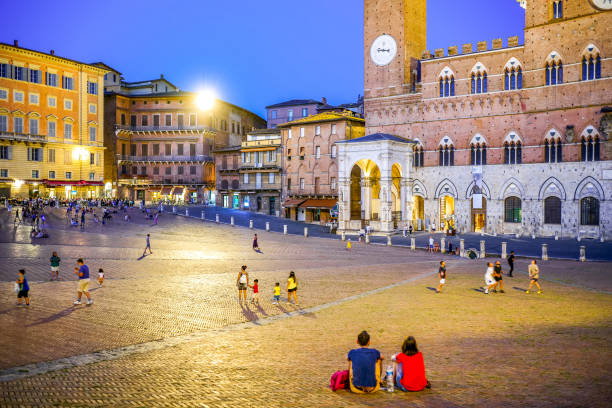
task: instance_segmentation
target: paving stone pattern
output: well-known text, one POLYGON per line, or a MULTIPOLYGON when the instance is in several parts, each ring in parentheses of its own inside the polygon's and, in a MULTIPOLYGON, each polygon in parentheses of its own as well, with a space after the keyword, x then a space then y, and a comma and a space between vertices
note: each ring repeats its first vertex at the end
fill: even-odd
POLYGON ((612 369, 612 284, 610 263, 541 262, 543 295, 525 295, 527 259, 518 259, 515 278, 505 278, 506 294, 487 295, 480 293, 486 260, 473 261, 403 248, 356 244, 348 252, 341 241, 258 231, 263 254, 251 250, 252 230, 168 215, 162 216, 155 227, 136 210, 130 210, 132 222, 116 219, 109 225, 88 224, 84 233, 68 226, 60 209, 50 211, 50 239, 31 244, 26 226, 14 229, 6 211, 0 212, 0 301, 0 372, 29 364, 94 353, 159 340, 160 346, 102 361, 32 376, 22 367, 23 379, 0 382, 0 406, 130 406, 265 407, 544 406, 606 406, 612 395, 609 374, 612 369), (420 393, 382 393, 360 397, 343 391, 332 393, 327 386, 332 372, 346 368, 346 352, 355 346, 355 335, 364 328, 372 334, 372 344, 388 358, 399 350, 403 338, 410 334, 417 338, 434 388, 420 393), (81 255, 94 271, 104 266, 107 278, 102 289, 92 282, 94 306, 72 306, 77 284, 71 270, 81 255), (238 305, 235 284, 238 267, 247 263, 250 277, 260 279, 261 305, 238 305), (271 303, 272 286, 278 280, 284 290, 289 269, 298 274, 300 306, 271 303), (18 267, 25 267, 31 283, 31 308, 16 308, 13 284, 18 267), (449 278, 443 294, 435 294, 435 272, 440 259, 448 260, 449 278), (48 258, 54 249, 62 256, 61 281, 48 282, 48 258), (151 233, 153 255, 141 258, 145 233, 151 233), (412 279, 406 283, 373 294, 368 291, 412 279))

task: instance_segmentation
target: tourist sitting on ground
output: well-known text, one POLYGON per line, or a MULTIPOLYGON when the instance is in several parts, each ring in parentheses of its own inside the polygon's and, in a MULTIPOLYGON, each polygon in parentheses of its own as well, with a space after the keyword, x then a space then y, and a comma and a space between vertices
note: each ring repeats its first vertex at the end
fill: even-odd
POLYGON ((427 379, 426 380, 424 361, 422 353, 418 351, 416 341, 412 335, 404 340, 402 347, 402 352, 396 355, 394 360, 394 377, 396 386, 403 391, 421 391, 426 388, 432 387, 427 379))
POLYGON ((74 228, 74 226, 78 226, 79 224, 79 223, 76 217, 73 217, 71 221, 71 224, 74 228))
POLYGON ((353 349, 348 353, 348 365, 350 388, 351 391, 357 393, 371 393, 380 390, 380 381, 382 369, 382 363, 383 357, 378 350, 370 348, 370 336, 366 331, 362 331, 358 336, 357 343, 361 348, 353 349))

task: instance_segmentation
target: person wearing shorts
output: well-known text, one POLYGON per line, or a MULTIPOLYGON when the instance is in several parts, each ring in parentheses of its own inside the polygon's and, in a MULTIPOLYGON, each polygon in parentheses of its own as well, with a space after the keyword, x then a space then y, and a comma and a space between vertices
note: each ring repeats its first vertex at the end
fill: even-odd
POLYGON ((278 304, 280 300, 280 283, 278 282, 276 282, 274 290, 274 304, 278 304))
POLYGON ((18 287, 18 291, 17 295, 18 299, 17 302, 17 306, 22 306, 22 299, 25 299, 25 305, 28 306, 30 305, 29 296, 29 285, 27 280, 25 276, 25 269, 20 269, 17 281, 18 287))
POLYGON ((239 293, 239 303, 243 298, 245 302, 245 304, 247 300, 246 296, 247 294, 248 280, 248 273, 246 272, 247 266, 243 265, 238 275, 237 280, 237 285, 239 293))
POLYGON ((537 260, 536 262, 535 258, 529 266, 528 271, 530 279, 530 284, 527 290, 526 291, 527 294, 529 294, 532 287, 535 284, 538 289, 538 294, 542 293, 541 285, 540 287, 538 280, 539 280, 539 268, 537 265, 537 260))
POLYGON ((59 280, 59 268, 60 262, 61 260, 57 254, 58 253, 54 251, 51 256, 50 261, 51 275, 50 280, 54 279, 59 280))
POLYGON ((433 237, 430 236, 429 239, 428 252, 433 252, 434 242, 433 237))
POLYGON ((287 281, 287 286, 288 298, 287 302, 291 304, 291 297, 293 296, 295 303, 295 305, 298 305, 297 290, 297 279, 294 271, 291 271, 289 277, 287 281))
POLYGON ((445 283, 446 275, 446 270, 445 263, 444 261, 440 261, 439 274, 439 280, 440 278, 438 289, 437 287, 436 293, 441 293, 442 288, 445 283))
POLYGON ((496 281, 496 286, 499 286, 500 290, 500 293, 505 293, 504 289, 503 288, 503 278, 502 269, 500 261, 497 261, 494 268, 494 272, 493 276, 495 281, 496 281))
POLYGON ((93 304, 93 300, 90 295, 88 290, 90 281, 89 274, 89 269, 87 265, 85 265, 83 259, 79 258, 77 261, 77 267, 75 267, 75 273, 78 277, 78 296, 74 303, 76 305, 81 305, 81 300, 83 293, 87 298, 87 305, 93 304))

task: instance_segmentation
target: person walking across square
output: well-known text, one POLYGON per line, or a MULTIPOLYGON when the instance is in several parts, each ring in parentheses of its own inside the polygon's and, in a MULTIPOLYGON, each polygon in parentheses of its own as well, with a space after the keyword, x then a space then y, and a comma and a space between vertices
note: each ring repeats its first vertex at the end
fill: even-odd
POLYGON ((81 305, 81 300, 83 293, 87 298, 87 304, 89 305, 93 304, 93 300, 90 295, 88 289, 90 281, 89 274, 89 270, 88 266, 84 262, 80 257, 77 261, 77 267, 75 267, 75 273, 78 277, 78 289, 77 298, 74 303, 76 305, 81 305))
POLYGON ((25 269, 20 269, 17 281, 18 286, 18 290, 17 297, 18 295, 17 305, 20 306, 22 305, 22 298, 25 299, 25 305, 28 306, 30 305, 29 292, 29 285, 26 277, 25 276, 25 269))
POLYGON ((535 259, 534 259, 530 265, 529 266, 528 271, 530 279, 530 284, 527 290, 526 289, 526 294, 529 294, 532 287, 535 284, 538 289, 538 294, 542 293, 541 285, 540 287, 538 280, 539 280, 539 268, 535 259))
POLYGON ((507 257, 507 261, 509 265, 510 269, 508 275, 509 277, 513 277, 514 264, 515 258, 514 251, 511 251, 509 256, 507 257))
POLYGON ((500 261, 497 261, 495 265, 494 270, 493 276, 495 281, 496 281, 496 289, 498 285, 500 289, 500 293, 505 293, 504 289, 503 288, 503 282, 502 269, 500 261))
POLYGON ((280 293, 281 291, 279 282, 276 282, 274 289, 274 304, 278 304, 280 300, 280 293))
POLYGON ((59 267, 61 259, 60 258, 57 254, 58 253, 54 251, 51 256, 50 261, 51 275, 50 280, 54 279, 59 280, 59 267))
POLYGON ((146 244, 145 248, 143 252, 143 258, 146 254, 147 249, 148 249, 150 254, 152 254, 151 246, 150 241, 150 234, 147 234, 146 237, 146 244))
POLYGON ((441 293, 442 288, 445 283, 446 277, 446 270, 445 263, 444 261, 440 261, 439 274, 439 285, 436 291, 436 293, 441 293))

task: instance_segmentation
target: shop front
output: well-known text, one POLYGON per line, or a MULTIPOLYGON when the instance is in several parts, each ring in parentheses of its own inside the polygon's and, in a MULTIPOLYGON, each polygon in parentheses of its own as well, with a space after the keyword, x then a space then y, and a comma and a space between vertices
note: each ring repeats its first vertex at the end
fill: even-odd
POLYGON ((331 212, 337 203, 337 199, 309 199, 298 205, 298 211, 303 209, 303 220, 300 220, 300 212, 298 212, 298 220, 310 223, 317 223, 324 225, 331 222, 331 212))
MULTIPOLYGON (((298 206, 303 203, 307 199, 288 199, 283 203, 284 213, 284 218, 290 219, 298 221, 300 217, 299 215, 298 206)), ((304 210, 302 208, 302 214, 304 214, 304 210)))

